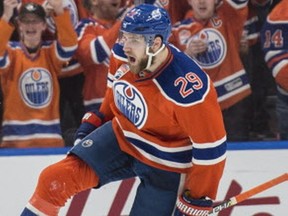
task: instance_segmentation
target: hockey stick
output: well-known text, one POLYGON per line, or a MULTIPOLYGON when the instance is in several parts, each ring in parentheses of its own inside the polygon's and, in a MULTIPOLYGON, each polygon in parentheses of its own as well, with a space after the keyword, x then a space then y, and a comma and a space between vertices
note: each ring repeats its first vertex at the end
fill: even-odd
POLYGON ((264 191, 281 183, 285 181, 288 181, 288 173, 286 173, 279 176, 253 188, 230 198, 230 199, 224 201, 217 205, 213 207, 212 211, 209 212, 208 216, 211 216, 225 209, 235 205, 259 193, 264 191))

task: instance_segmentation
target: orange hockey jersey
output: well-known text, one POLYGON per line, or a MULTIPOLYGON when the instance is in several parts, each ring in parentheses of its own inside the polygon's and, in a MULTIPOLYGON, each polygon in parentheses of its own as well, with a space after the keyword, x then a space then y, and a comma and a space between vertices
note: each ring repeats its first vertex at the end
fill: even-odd
POLYGON ((78 36, 79 45, 76 53, 76 57, 83 69, 85 77, 85 80, 83 90, 84 103, 86 110, 90 110, 94 108, 98 108, 102 102, 105 94, 107 83, 106 84, 108 70, 109 60, 111 53, 111 49, 116 40, 118 36, 118 32, 120 27, 120 21, 116 21, 115 23, 105 23, 104 21, 96 20, 92 18, 87 19, 82 19, 76 29, 78 36))
MULTIPOLYGON (((191 190, 192 196, 196 198, 208 196, 215 200, 218 185, 222 174, 226 156, 226 136, 220 107, 217 101, 217 95, 209 76, 200 69, 198 65, 185 55, 169 45, 169 55, 164 63, 153 73, 146 73, 143 78, 130 72, 128 65, 124 63, 121 54, 113 52, 108 80, 108 88, 106 96, 100 110, 108 119, 113 117, 113 128, 121 149, 144 163, 161 169, 183 173, 188 173, 186 187, 191 190)), ((120 45, 118 51, 122 52, 120 45)))
POLYGON ((281 0, 273 9, 269 14, 262 28, 261 37, 262 46, 265 56, 265 60, 275 79, 277 86, 277 91, 279 92, 279 96, 285 98, 286 101, 288 97, 288 41, 287 37, 288 31, 288 16, 287 12, 288 8, 288 0, 281 0))
POLYGON ((35 57, 31 57, 24 46, 21 42, 8 42, 13 31, 14 27, 0 19, 0 36, 1 40, 0 45, 0 65, 1 85, 4 99, 3 128, 3 141, 1 147, 50 147, 63 146, 64 144, 61 133, 59 118, 59 88, 57 75, 61 70, 63 64, 70 60, 77 48, 77 36, 70 21, 69 12, 65 11, 63 15, 56 16, 55 20, 58 36, 58 41, 46 41, 42 42, 41 47, 35 57))
POLYGON ((196 56, 195 59, 199 64, 210 76, 216 88, 219 102, 222 109, 230 107, 250 94, 251 90, 247 74, 240 59, 239 52, 240 41, 243 30, 243 25, 247 18, 248 9, 247 8, 247 1, 226 0, 219 6, 218 6, 215 14, 211 19, 204 24, 200 23, 192 17, 184 20, 174 25, 170 40, 177 47, 184 51, 189 43, 189 41, 195 37, 200 38, 206 41, 208 45, 207 51, 196 56))

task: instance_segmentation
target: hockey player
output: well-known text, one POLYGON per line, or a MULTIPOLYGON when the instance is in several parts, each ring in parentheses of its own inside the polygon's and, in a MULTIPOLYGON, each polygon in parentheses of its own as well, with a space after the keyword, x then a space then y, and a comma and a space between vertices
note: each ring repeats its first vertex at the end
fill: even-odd
POLYGON ((288 17, 287 13, 288 7, 288 0, 281 0, 273 9, 269 14, 265 22, 261 31, 261 40, 262 46, 265 56, 265 60, 272 74, 275 79, 277 86, 277 90, 276 113, 278 121, 279 138, 282 140, 288 140, 288 81, 287 83, 288 75, 288 58, 287 54, 288 48, 288 38, 287 40, 288 22, 287 24, 288 17))
POLYGON ((99 127, 87 136, 70 150, 66 158, 46 168, 41 172, 36 189, 28 204, 22 212, 22 216, 40 214, 52 216, 58 214, 60 207, 64 206, 66 200, 77 193, 90 188, 98 188, 110 182, 139 176, 140 182, 130 214, 132 216, 153 216, 181 215, 206 215, 212 208, 212 200, 216 198, 218 185, 224 170, 226 154, 226 135, 215 89, 208 75, 189 57, 167 42, 171 29, 170 18, 165 10, 148 4, 143 4, 137 6, 127 13, 121 25, 121 37, 118 41, 123 44, 123 50, 129 61, 121 65, 111 78, 112 88, 108 88, 107 93, 98 115, 86 114, 86 123, 99 127), (185 209, 192 210, 185 213, 185 209))
POLYGON ((9 23, 13 15, 13 11, 17 8, 19 4, 17 0, 4 0, 4 12, 0 21, 0 63, 1 85, 4 97, 3 132, 3 141, 0 147, 57 147, 64 145, 60 129, 59 114, 59 88, 57 74, 61 72, 62 65, 71 58, 77 47, 77 37, 70 20, 69 16, 69 12, 64 9, 60 0, 48 0, 53 7, 55 16, 54 17, 58 32, 59 41, 42 41, 42 34, 45 30, 47 26, 46 21, 46 15, 44 9, 41 5, 33 3, 23 4, 20 9, 17 21, 20 38, 20 42, 14 42, 8 43, 15 26, 9 23))
MULTIPOLYGON (((106 89, 107 71, 108 73, 109 60, 111 55, 110 51, 114 44, 117 38, 121 20, 121 16, 118 15, 124 12, 125 7, 129 7, 135 1, 127 0, 118 0, 114 1, 106 0, 99 0, 95 1, 89 0, 83 0, 82 3, 83 7, 88 11, 89 17, 80 20, 80 22, 76 30, 78 34, 79 46, 76 53, 76 57, 84 69, 85 79, 83 90, 84 103, 87 111, 98 109, 103 101, 106 89)), ((168 1, 143 1, 141 2, 145 2, 159 6, 168 8, 168 1)), ((175 13, 175 5, 170 3, 169 10, 173 11, 175 16, 180 14, 175 13)))

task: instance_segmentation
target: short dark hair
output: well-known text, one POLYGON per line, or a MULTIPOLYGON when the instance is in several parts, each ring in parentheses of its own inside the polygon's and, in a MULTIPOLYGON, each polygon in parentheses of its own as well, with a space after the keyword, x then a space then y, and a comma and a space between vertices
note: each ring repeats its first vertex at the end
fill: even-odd
POLYGON ((44 21, 46 21, 46 13, 43 7, 39 4, 34 3, 32 2, 28 2, 30 3, 23 4, 20 8, 18 17, 20 21, 26 14, 33 14, 37 16, 43 20, 44 21))

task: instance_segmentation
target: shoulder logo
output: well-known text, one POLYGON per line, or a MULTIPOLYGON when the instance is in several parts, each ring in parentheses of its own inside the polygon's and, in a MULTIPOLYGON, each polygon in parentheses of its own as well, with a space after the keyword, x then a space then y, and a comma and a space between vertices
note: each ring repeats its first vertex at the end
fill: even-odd
POLYGON ((50 104, 52 97, 53 88, 51 74, 46 69, 42 68, 31 68, 27 70, 21 75, 21 76, 19 80, 19 89, 22 97, 26 105, 33 108, 41 108, 45 107, 50 104))

